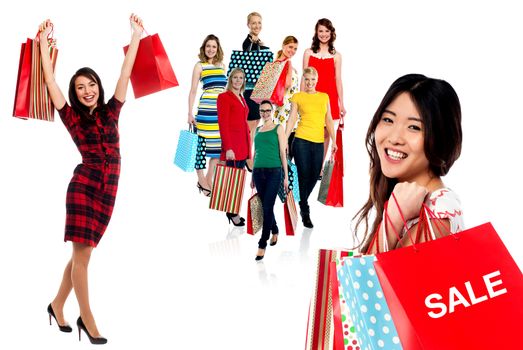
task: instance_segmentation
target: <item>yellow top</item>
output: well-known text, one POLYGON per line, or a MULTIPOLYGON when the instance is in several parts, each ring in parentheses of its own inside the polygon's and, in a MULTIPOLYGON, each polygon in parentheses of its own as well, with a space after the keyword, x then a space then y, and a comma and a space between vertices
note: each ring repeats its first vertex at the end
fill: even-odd
POLYGON ((296 103, 300 119, 296 130, 295 137, 316 143, 324 143, 324 128, 327 111, 327 107, 330 99, 326 93, 318 92, 314 93, 298 92, 292 96, 291 101, 296 103))

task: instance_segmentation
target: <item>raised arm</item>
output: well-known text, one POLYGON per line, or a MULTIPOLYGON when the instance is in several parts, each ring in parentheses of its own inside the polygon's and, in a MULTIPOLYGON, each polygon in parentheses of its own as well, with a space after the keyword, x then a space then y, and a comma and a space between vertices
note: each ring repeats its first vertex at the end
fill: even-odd
POLYGON ((335 58, 334 56, 335 66, 335 73, 336 85, 338 94, 339 102, 339 106, 341 117, 345 117, 346 113, 346 110, 344 106, 343 93, 342 75, 341 71, 342 63, 342 58, 340 53, 336 53, 335 58))
POLYGON ((55 81, 54 74, 49 52, 49 48, 47 38, 52 30, 53 26, 50 20, 48 19, 41 24, 39 28, 40 54, 41 53, 42 66, 44 73, 44 79, 47 86, 48 91, 53 104, 57 110, 61 110, 66 103, 64 96, 55 81))
POLYGON ((117 83, 114 95, 117 100, 124 103, 126 97, 127 89, 132 70, 134 64, 138 49, 140 40, 143 30, 142 20, 138 16, 131 14, 130 20, 133 32, 129 47, 124 59, 119 79, 117 83))
POLYGON ((191 86, 188 99, 188 118, 187 120, 188 124, 196 125, 196 123, 193 112, 193 107, 200 78, 200 77, 202 70, 202 66, 200 62, 199 62, 197 63, 196 63, 193 70, 191 86))

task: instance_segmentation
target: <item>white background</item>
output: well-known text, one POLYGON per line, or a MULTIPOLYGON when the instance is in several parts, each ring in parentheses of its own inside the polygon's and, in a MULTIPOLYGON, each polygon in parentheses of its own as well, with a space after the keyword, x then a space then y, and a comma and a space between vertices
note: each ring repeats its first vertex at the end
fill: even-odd
MULTIPOLYGON (((46 307, 55 294, 72 245, 63 241, 66 187, 80 156, 59 118, 53 123, 11 118, 21 42, 35 34, 39 23, 46 18, 53 19, 59 50, 56 79, 66 96, 70 76, 80 67, 90 66, 100 74, 108 98, 112 95, 123 58, 122 48, 130 39, 129 13, 138 12, 150 34, 159 32, 181 86, 136 100, 130 90, 120 118, 122 173, 117 202, 112 221, 98 248, 93 253, 89 272, 92 307, 101 333, 110 339, 106 348, 195 349, 302 349, 317 248, 352 246, 350 220, 368 196, 368 160, 363 143, 369 121, 390 84, 401 75, 413 72, 447 80, 456 90, 462 103, 464 140, 462 155, 443 181, 460 195, 468 228, 491 220, 520 267, 523 260, 521 232, 521 155, 523 56, 521 48, 522 21, 514 3, 506 1, 468 3, 452 1, 309 1, 242 1, 226 2, 202 0, 181 3, 154 1, 92 1, 87 2, 19 1, 1 5, 3 33, 0 98, 0 349, 69 349, 88 346, 87 339, 79 344, 75 334, 62 334, 47 325, 46 307), (195 173, 184 173, 171 164, 180 130, 186 127, 187 103, 191 73, 203 38, 211 32, 220 38, 227 59, 232 49, 239 49, 247 33, 246 14, 257 10, 264 16, 261 37, 275 52, 286 35, 295 35, 301 43, 293 63, 301 71, 302 52, 310 45, 315 22, 323 16, 332 19, 338 35, 336 47, 343 56, 343 79, 348 119, 344 136, 346 163, 345 208, 329 208, 311 199, 314 231, 304 231, 300 223, 296 237, 281 236, 277 246, 268 248, 263 264, 253 262, 258 240, 228 226, 224 213, 207 210, 208 199, 197 193, 195 173)), ((79 311, 73 294, 64 311, 69 322, 74 323, 79 311)), ((283 231, 282 205, 277 201, 276 214, 283 231)))

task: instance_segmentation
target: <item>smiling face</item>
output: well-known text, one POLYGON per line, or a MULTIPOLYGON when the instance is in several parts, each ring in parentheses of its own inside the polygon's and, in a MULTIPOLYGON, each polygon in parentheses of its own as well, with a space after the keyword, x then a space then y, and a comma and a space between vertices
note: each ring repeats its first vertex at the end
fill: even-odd
POLYGON ((218 45, 216 41, 211 39, 206 42, 204 50, 206 56, 208 60, 211 60, 216 56, 218 48, 218 45))
POLYGON ((262 21, 261 17, 254 15, 249 19, 248 23, 248 27, 251 35, 258 36, 260 33, 262 29, 262 21))
POLYGON ((424 185, 428 183, 433 176, 429 169, 429 162, 425 154, 424 147, 424 126, 421 116, 408 93, 404 91, 394 99, 385 109, 375 130, 375 140, 382 172, 386 177, 397 179, 401 182, 405 181, 418 183, 420 185, 424 185))
POLYGON ((310 93, 314 93, 317 83, 317 79, 318 79, 316 74, 308 73, 307 73, 303 75, 303 78, 305 89, 304 91, 310 93))
POLYGON ((264 122, 271 120, 272 120, 272 104, 268 103, 262 103, 261 105, 260 103, 259 109, 260 115, 264 122))
POLYGON ((327 27, 323 25, 319 25, 317 31, 317 36, 321 44, 327 44, 331 38, 331 32, 327 27))
POLYGON ((85 76, 78 76, 75 81, 75 91, 77 96, 80 103, 89 108, 89 111, 92 112, 96 108, 99 96, 99 86, 97 82, 85 76))
POLYGON ((288 43, 290 44, 283 45, 282 48, 283 55, 289 59, 293 57, 297 51, 298 45, 297 43, 288 43))
POLYGON ((244 76, 243 72, 235 72, 232 76, 231 81, 233 90, 236 92, 240 92, 243 86, 244 82, 244 76))

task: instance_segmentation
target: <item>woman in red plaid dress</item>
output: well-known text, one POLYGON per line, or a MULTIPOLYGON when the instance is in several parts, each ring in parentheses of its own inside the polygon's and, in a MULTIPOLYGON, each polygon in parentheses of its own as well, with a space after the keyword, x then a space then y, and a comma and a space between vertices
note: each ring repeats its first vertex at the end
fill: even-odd
POLYGON ((120 162, 118 121, 120 110, 125 100, 129 80, 143 30, 141 19, 132 14, 130 20, 133 30, 132 37, 113 96, 105 105, 103 87, 97 74, 91 68, 81 68, 71 79, 69 89, 69 99, 72 106, 68 105, 54 78, 46 39, 52 29, 52 23, 48 20, 40 25, 40 44, 45 82, 54 105, 82 156, 82 163, 76 167, 67 191, 66 204, 66 213, 65 241, 72 241, 73 247, 72 257, 66 265, 61 284, 55 299, 48 306, 49 318, 54 317, 61 331, 68 332, 73 331, 63 318, 63 306, 73 287, 80 307, 80 316, 77 321, 79 331, 84 330, 92 344, 105 344, 108 340, 100 336, 89 304, 87 271, 92 249, 96 247, 104 233, 110 220, 115 201, 120 170, 120 162))

